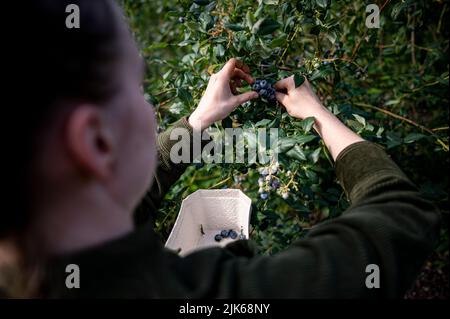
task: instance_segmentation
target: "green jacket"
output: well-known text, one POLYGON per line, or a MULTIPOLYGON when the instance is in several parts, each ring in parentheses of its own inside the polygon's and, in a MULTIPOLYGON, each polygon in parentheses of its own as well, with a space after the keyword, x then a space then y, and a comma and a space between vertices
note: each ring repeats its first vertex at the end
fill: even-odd
MULTIPOLYGON (((125 298, 319 298, 401 298, 412 283, 438 236, 440 218, 434 206, 420 195, 416 188, 381 148, 369 142, 362 142, 351 145, 340 154, 336 162, 337 176, 351 203, 351 207, 340 217, 320 224, 311 229, 307 237, 292 244, 290 248, 274 256, 257 256, 252 253, 251 241, 238 241, 225 248, 211 248, 194 253, 183 258, 163 247, 153 230, 149 215, 155 212, 166 192, 185 170, 186 165, 175 165, 170 162, 168 151, 175 141, 169 141, 170 130, 159 135, 158 140, 160 162, 153 185, 136 212, 136 222, 141 225, 131 234, 96 247, 53 259, 48 265, 44 288, 45 296, 52 298, 64 297, 73 298, 108 297, 125 298), (80 289, 68 289, 65 285, 66 274, 65 269, 67 264, 77 264, 80 269, 80 289), (378 265, 380 272, 380 289, 366 287, 366 267, 370 264, 378 265)), ((173 126, 192 129, 184 117, 173 126)))

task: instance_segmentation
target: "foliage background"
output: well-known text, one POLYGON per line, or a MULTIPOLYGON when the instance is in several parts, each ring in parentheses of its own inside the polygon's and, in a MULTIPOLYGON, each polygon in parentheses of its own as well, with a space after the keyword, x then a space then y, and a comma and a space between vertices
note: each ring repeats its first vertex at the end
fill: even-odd
MULTIPOLYGON (((448 0, 374 0, 370 1, 356 0, 258 0, 194 0, 120 0, 148 65, 148 72, 144 88, 148 99, 154 103, 161 131, 182 116, 189 114, 199 102, 211 73, 217 71, 230 57, 238 57, 249 65, 254 77, 276 81, 294 73, 303 72, 310 78, 318 94, 332 111, 363 137, 386 147, 388 152, 427 197, 434 201, 443 214, 444 224, 440 242, 415 287, 407 297, 448 297, 448 118, 449 114, 448 87, 448 30, 449 12, 448 0), (381 8, 381 29, 366 28, 366 4, 375 3, 381 8)), ((280 127, 287 146, 285 152, 280 158, 280 166, 273 178, 281 183, 281 188, 271 191, 264 186, 269 198, 262 201, 258 192, 259 167, 236 164, 191 166, 169 193, 159 213, 157 228, 163 238, 168 237, 183 198, 200 188, 240 188, 253 200, 251 238, 258 243, 262 254, 273 254, 285 248, 294 240, 303 237, 311 227, 325 219, 338 216, 348 205, 342 190, 336 182, 332 163, 319 138, 310 130, 312 122, 294 120, 278 107, 259 100, 239 108, 228 119, 216 124, 217 128, 232 127, 280 127), (279 195, 288 191, 289 197, 285 200, 279 195)))

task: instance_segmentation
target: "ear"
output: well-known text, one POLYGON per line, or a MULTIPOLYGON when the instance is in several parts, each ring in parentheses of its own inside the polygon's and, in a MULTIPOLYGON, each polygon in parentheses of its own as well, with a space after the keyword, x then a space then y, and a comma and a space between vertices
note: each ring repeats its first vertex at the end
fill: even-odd
POLYGON ((93 105, 85 105, 76 107, 69 115, 65 125, 66 146, 67 146, 69 155, 75 165, 83 174, 96 177, 100 179, 106 179, 112 174, 114 161, 113 146, 113 129, 107 121, 107 117, 102 114, 102 109, 93 105))

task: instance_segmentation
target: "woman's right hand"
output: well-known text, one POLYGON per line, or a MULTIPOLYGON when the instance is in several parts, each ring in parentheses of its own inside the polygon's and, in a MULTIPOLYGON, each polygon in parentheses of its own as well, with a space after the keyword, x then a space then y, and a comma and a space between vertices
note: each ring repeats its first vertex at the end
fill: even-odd
POLYGON ((304 119, 308 117, 314 117, 315 121, 314 128, 323 139, 334 160, 336 160, 338 156, 345 148, 354 143, 364 141, 361 137, 356 134, 347 127, 323 105, 312 89, 307 79, 302 85, 296 88, 295 85, 294 76, 290 77, 282 80, 275 84, 275 90, 285 90, 286 93, 277 92, 276 95, 278 101, 285 106, 288 113, 295 118, 304 119))
POLYGON ((287 93, 276 92, 276 99, 285 107, 289 115, 296 118, 303 119, 310 117, 314 117, 326 110, 326 109, 312 89, 310 84, 306 78, 305 81, 302 85, 296 88, 295 85, 294 76, 291 76, 276 83, 274 86, 277 91, 283 90, 287 93))

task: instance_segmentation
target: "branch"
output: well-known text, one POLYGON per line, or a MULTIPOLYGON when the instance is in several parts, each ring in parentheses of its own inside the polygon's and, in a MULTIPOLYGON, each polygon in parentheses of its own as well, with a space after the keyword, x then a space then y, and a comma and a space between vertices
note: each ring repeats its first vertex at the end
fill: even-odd
POLYGON ((390 116, 397 119, 401 120, 424 131, 428 133, 437 139, 437 142, 442 146, 444 150, 448 152, 449 150, 449 146, 442 141, 435 133, 434 131, 428 128, 409 119, 402 116, 381 108, 364 103, 362 103, 356 102, 358 103, 354 103, 354 105, 375 110, 390 116))

